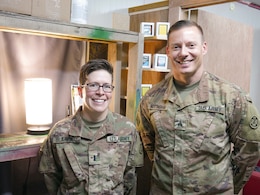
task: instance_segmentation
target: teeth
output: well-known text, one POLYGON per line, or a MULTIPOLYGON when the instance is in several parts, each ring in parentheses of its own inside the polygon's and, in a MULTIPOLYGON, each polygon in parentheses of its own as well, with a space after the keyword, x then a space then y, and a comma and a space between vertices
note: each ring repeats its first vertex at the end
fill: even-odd
POLYGON ((97 99, 99 100, 93 100, 96 102, 104 102, 106 100, 101 100, 97 99))
POLYGON ((185 61, 183 62, 177 62, 180 64, 187 64, 191 61, 185 61))

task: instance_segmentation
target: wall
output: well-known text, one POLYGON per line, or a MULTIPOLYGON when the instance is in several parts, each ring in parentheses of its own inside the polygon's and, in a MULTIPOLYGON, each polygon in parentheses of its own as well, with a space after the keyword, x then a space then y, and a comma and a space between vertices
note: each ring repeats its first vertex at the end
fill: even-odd
POLYGON ((128 8, 131 7, 162 1, 163 0, 97 0, 88 0, 88 24, 98 26, 106 27, 110 28, 113 27, 113 17, 117 17, 115 19, 122 20, 122 24, 115 26, 119 28, 117 29, 122 29, 126 30, 126 28, 129 29, 129 23, 128 8))
POLYGON ((260 57, 259 53, 260 49, 260 23, 257 18, 260 18, 260 10, 255 9, 248 6, 240 3, 235 2, 233 3, 228 3, 211 6, 203 7, 199 9, 201 9, 227 18, 252 26, 254 30, 254 36, 253 51, 252 60, 251 71, 250 90, 250 94, 259 111, 260 111, 260 90, 258 86, 259 86, 260 79, 259 74, 260 76, 260 69, 259 65, 260 57))

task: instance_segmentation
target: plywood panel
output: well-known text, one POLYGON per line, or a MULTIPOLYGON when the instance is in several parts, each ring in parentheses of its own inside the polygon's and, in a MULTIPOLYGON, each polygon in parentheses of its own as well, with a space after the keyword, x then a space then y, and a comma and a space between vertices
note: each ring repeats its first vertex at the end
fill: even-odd
POLYGON ((166 53, 166 49, 165 49, 167 42, 166 40, 151 39, 147 38, 149 39, 145 39, 144 50, 145 53, 149 53, 153 54, 158 53, 164 54, 166 53))
POLYGON ((206 6, 211 5, 223 3, 234 1, 235 0, 169 0, 169 5, 173 7, 178 7, 179 5, 182 9, 197 8, 202 6, 206 6))
POLYGON ((159 82, 165 78, 165 76, 169 73, 167 72, 159 72, 155 71, 143 70, 142 79, 142 83, 145 84, 153 84, 153 85, 159 82))
POLYGON ((144 40, 144 36, 139 33, 139 36, 140 44, 135 44, 129 43, 129 50, 128 54, 132 57, 128 64, 128 70, 127 91, 127 96, 126 115, 127 117, 134 122, 136 117, 136 113, 137 107, 139 103, 141 95, 140 93, 141 89, 142 68, 140 65, 142 64, 142 60, 144 44, 143 45, 144 40))
POLYGON ((109 107, 111 111, 119 113, 120 111, 120 103, 119 105, 120 99, 120 89, 118 86, 121 86, 121 62, 119 61, 117 61, 117 43, 112 43, 112 42, 108 44, 108 52, 107 50, 108 55, 107 59, 112 65, 114 70, 113 73, 113 85, 116 86, 114 89, 112 99, 115 101, 111 101, 110 105, 109 106, 109 107))
POLYGON ((156 9, 161 9, 167 7, 168 7, 169 1, 167 0, 163 1, 154 3, 148 4, 143 5, 129 8, 128 11, 130 14, 136 12, 143 12, 149 10, 149 11, 153 10, 154 11, 156 9))
POLYGON ((200 10, 198 12, 198 23, 202 26, 204 30, 205 38, 208 44, 208 52, 205 57, 204 63, 207 70, 220 76, 240 86, 249 93, 250 82, 250 78, 252 55, 253 31, 252 27, 213 14, 200 10))
POLYGON ((167 9, 155 11, 147 11, 143 13, 141 12, 137 13, 139 14, 132 13, 130 16, 130 31, 140 32, 140 23, 143 22, 168 22, 168 7, 167 9))

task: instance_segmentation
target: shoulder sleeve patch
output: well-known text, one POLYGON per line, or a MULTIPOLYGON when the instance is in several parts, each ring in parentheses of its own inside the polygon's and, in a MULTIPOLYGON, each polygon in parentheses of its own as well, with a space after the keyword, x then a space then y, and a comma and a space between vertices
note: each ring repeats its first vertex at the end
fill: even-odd
POLYGON ((260 131, 259 120, 259 116, 258 112, 256 108, 252 103, 248 102, 247 105, 247 111, 245 112, 245 116, 240 124, 239 137, 245 140, 255 142, 260 142, 260 131))

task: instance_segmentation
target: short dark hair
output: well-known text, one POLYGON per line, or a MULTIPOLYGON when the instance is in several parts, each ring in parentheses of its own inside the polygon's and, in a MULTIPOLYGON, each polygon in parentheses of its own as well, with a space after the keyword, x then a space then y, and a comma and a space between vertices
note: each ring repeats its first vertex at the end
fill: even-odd
POLYGON ((202 42, 204 39, 204 35, 202 27, 195 22, 190 20, 180 20, 178 21, 171 26, 168 32, 167 37, 169 40, 169 37, 171 33, 171 32, 179 30, 185 27, 195 27, 200 31, 202 38, 202 42))
POLYGON ((79 78, 80 85, 84 85, 87 79, 87 76, 91 73, 98 70, 105 70, 109 73, 110 73, 112 77, 112 82, 113 80, 113 67, 107 60, 103 59, 92 59, 94 60, 90 60, 85 64, 81 66, 79 78))

